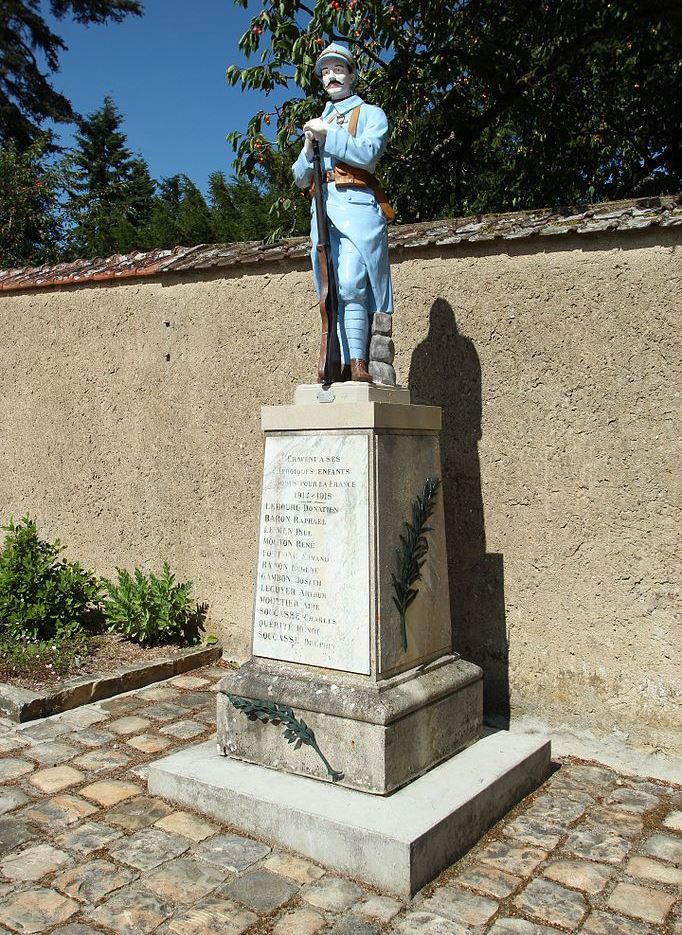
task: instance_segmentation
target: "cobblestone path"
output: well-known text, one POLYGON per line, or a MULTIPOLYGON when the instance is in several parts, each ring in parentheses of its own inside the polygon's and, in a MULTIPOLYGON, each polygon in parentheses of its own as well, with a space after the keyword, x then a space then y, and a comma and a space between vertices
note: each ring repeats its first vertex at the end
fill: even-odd
POLYGON ((635 779, 598 766, 565 761, 539 791, 525 800, 464 857, 408 903, 343 878, 295 855, 240 835, 226 821, 222 825, 146 794, 145 764, 172 749, 209 739, 215 728, 215 685, 225 670, 215 665, 136 692, 22 726, 0 720, 0 933, 159 935, 385 935, 556 935, 560 932, 603 935, 682 935, 682 790, 658 783, 635 779))

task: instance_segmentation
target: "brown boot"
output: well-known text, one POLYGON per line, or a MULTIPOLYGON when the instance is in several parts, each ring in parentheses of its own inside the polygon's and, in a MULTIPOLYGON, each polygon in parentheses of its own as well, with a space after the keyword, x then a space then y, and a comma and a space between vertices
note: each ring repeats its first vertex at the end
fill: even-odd
POLYGON ((367 369, 367 362, 362 359, 351 359, 351 378, 353 382, 358 382, 373 383, 373 379, 367 369))

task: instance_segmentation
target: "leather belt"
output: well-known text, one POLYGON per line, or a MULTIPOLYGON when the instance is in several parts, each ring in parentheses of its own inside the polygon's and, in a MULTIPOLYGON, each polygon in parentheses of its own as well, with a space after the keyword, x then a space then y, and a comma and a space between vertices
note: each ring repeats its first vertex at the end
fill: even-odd
POLYGON ((334 170, 326 170, 323 175, 323 183, 328 183, 335 182, 335 174, 334 170))

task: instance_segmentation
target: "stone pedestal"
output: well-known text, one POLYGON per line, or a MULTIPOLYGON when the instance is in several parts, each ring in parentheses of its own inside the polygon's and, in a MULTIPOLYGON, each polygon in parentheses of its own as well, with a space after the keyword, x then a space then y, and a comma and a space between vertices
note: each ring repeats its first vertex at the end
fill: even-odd
POLYGON ((421 557, 420 579, 409 584, 416 593, 403 618, 396 603, 411 526, 417 535, 419 504, 429 479, 440 482, 439 408, 410 405, 408 390, 352 383, 297 388, 293 406, 263 408, 262 421, 265 437, 264 474, 251 662, 221 681, 218 708, 218 744, 228 756, 382 795, 390 793, 478 739, 482 721, 482 678, 480 669, 452 654, 447 563, 441 489, 436 490, 423 538, 429 549, 421 557), (287 745, 270 723, 249 719, 230 700, 233 696, 285 705, 313 730, 319 749, 287 745))
POLYGON ((218 699, 218 755, 213 744, 200 744, 149 765, 149 790, 388 890, 408 897, 449 865, 550 773, 549 741, 502 732, 482 739, 482 671, 452 652, 442 490, 429 497, 426 482, 440 480, 439 408, 411 405, 405 388, 356 384, 298 387, 293 405, 262 409, 265 455, 251 661, 220 681, 218 699), (406 583, 416 592, 404 614, 400 613, 403 562, 423 518, 425 500, 432 506, 417 558, 421 576, 406 583))

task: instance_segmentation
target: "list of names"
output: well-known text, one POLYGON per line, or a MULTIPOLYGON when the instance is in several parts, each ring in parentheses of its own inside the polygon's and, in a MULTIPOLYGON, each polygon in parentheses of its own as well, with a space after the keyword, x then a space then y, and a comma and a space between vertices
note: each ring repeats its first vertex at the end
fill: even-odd
POLYGON ((266 438, 257 584, 255 605, 253 655, 358 673, 369 674, 369 565, 368 478, 369 438, 364 435, 270 437, 266 438))

